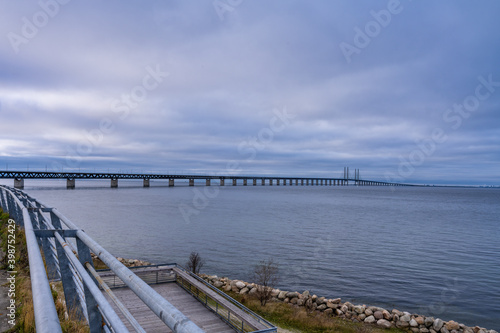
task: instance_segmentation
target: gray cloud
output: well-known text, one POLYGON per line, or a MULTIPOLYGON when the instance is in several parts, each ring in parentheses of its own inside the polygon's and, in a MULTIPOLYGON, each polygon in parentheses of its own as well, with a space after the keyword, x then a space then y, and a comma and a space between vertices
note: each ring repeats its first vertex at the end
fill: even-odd
POLYGON ((475 3, 464 1, 400 1, 400 11, 347 62, 340 46, 342 42, 355 45, 356 28, 364 30, 390 2, 357 1, 353 3, 324 1, 244 1, 220 20, 211 0, 190 3, 180 1, 126 2, 71 2, 58 8, 58 13, 15 51, 9 38, 14 33, 22 36, 24 23, 42 10, 39 3, 2 3, 5 19, 0 24, 0 131, 0 165, 9 163, 9 168, 52 165, 68 168, 94 168, 170 170, 221 173, 229 161, 237 161, 243 174, 296 174, 327 175, 341 172, 344 165, 362 169, 363 176, 385 180, 387 173, 400 177, 401 161, 416 155, 422 142, 432 139, 432 132, 440 128, 448 139, 438 144, 401 180, 415 182, 499 183, 498 166, 500 87, 494 86, 490 95, 467 117, 460 116, 460 125, 445 117, 447 110, 475 93, 479 75, 500 83, 500 43, 495 35, 499 28, 497 16, 500 5, 494 1, 475 3), (117 110, 117 103, 140 89, 148 73, 148 67, 170 73, 139 102, 125 111, 117 110), (285 108, 295 117, 282 129, 263 139, 277 110, 285 108))

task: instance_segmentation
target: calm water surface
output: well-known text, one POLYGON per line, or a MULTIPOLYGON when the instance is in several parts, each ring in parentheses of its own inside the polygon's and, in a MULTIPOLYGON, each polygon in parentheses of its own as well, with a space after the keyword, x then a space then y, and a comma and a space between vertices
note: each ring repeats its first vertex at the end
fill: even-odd
POLYGON ((120 188, 110 190, 108 182, 77 182, 77 190, 65 190, 65 182, 37 182, 26 180, 26 191, 49 206, 55 207, 116 256, 148 260, 156 263, 173 262, 184 264, 191 251, 198 251, 207 261, 203 272, 252 281, 252 267, 261 260, 273 258, 279 262, 281 270, 280 289, 306 291, 328 297, 341 297, 346 301, 397 309, 500 330, 500 203, 500 189, 428 188, 397 188, 393 191, 384 187, 229 186, 223 187, 186 186, 141 188, 142 183, 120 181, 120 188))

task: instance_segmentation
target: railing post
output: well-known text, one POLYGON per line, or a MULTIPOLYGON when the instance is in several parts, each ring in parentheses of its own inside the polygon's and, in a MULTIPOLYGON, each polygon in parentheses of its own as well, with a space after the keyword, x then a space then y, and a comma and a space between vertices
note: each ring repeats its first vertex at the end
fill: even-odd
MULTIPOLYGON (((102 328, 102 316, 98 309, 98 305, 97 302, 87 286, 84 283, 84 291, 89 323, 90 331, 92 333, 100 333, 102 328)), ((88 246, 84 243, 77 237, 77 243, 78 257, 80 262, 85 268, 85 263, 88 262, 93 266, 91 255, 88 246)), ((91 277, 97 285, 97 281, 91 276, 91 277)))
MULTIPOLYGON (((49 280, 56 280, 60 278, 57 268, 57 264, 56 260, 54 256, 54 252, 50 238, 45 238, 45 237, 41 239, 43 252, 44 252, 48 276, 49 280)), ((41 212, 39 207, 37 210, 36 217, 38 219, 39 229, 44 230, 48 230, 47 226, 44 222, 44 217, 41 212)))

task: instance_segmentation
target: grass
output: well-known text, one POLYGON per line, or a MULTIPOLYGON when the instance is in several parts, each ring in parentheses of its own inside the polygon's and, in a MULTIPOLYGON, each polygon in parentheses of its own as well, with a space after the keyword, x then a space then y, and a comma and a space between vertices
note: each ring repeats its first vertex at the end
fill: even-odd
MULTIPOLYGON (((31 287, 26 241, 24 230, 17 226, 14 235, 15 235, 15 259, 16 263, 15 266, 17 273, 15 282, 16 288, 16 324, 5 333, 35 333, 35 319, 31 287)), ((51 283, 52 289, 52 293, 61 325, 63 333, 88 333, 89 329, 85 321, 78 320, 72 311, 67 312, 64 303, 64 296, 61 283, 51 283)), ((1 245, 4 253, 7 253, 8 237, 8 228, 7 230, 9 216, 0 209, 0 231, 1 245)), ((2 258, 2 269, 9 270, 5 258, 2 258)))
POLYGON ((258 314, 278 327, 300 333, 327 333, 331 332, 352 333, 389 333, 406 332, 396 328, 386 329, 382 329, 370 324, 356 323, 346 320, 326 315, 315 311, 309 312, 304 308, 281 302, 268 302, 265 306, 261 306, 260 301, 254 297, 244 296, 231 292, 227 292, 229 295, 242 303, 251 310, 258 314))

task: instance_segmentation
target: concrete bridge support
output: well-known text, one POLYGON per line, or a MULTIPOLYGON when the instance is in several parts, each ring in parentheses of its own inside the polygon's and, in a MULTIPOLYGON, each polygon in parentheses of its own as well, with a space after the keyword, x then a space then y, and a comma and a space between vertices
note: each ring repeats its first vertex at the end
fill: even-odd
POLYGON ((316 180, 316 186, 320 185, 319 184, 319 180, 317 178, 316 180))
POLYGON ((237 184, 237 179, 233 179, 233 186, 236 186, 237 184))
POLYGON ((211 179, 207 178, 209 179, 206 179, 206 186, 211 186, 211 179))
POLYGON ((225 179, 224 178, 220 178, 220 186, 225 186, 225 179))
POLYGON ((247 179, 243 179, 243 185, 246 186, 247 186, 247 179))
POLYGON ((305 185, 304 184, 304 179, 301 179, 301 186, 305 185))
POLYGON ((143 187, 150 187, 150 179, 144 179, 143 182, 143 187))
POLYGON ((253 181, 253 186, 256 186, 257 184, 257 179, 254 178, 253 181))
POLYGON ((261 183, 262 186, 265 186, 265 180, 266 179, 262 178, 261 183))
POLYGON ((118 186, 118 178, 112 178, 111 181, 111 188, 117 188, 118 186))
POLYGON ((283 185, 286 186, 287 184, 287 179, 284 179, 283 181, 283 185))
POLYGON ((310 185, 309 184, 309 179, 307 179, 306 182, 306 186, 310 185))
POLYGON ((275 185, 280 186, 280 179, 276 179, 276 183, 278 183, 275 185))
POLYGON ((24 189, 24 179, 20 178, 16 178, 15 180, 14 178, 14 188, 20 189, 24 189))
POLYGON ((76 183, 74 178, 68 178, 67 181, 67 189, 74 189, 75 187, 75 183, 76 183))
POLYGON ((271 179, 273 178, 269 179, 269 185, 272 186, 273 186, 273 179, 271 179))
POLYGON ((169 187, 173 187, 174 185, 174 180, 175 179, 171 178, 169 180, 169 187))
POLYGON ((189 186, 194 186, 194 179, 189 179, 189 186))

